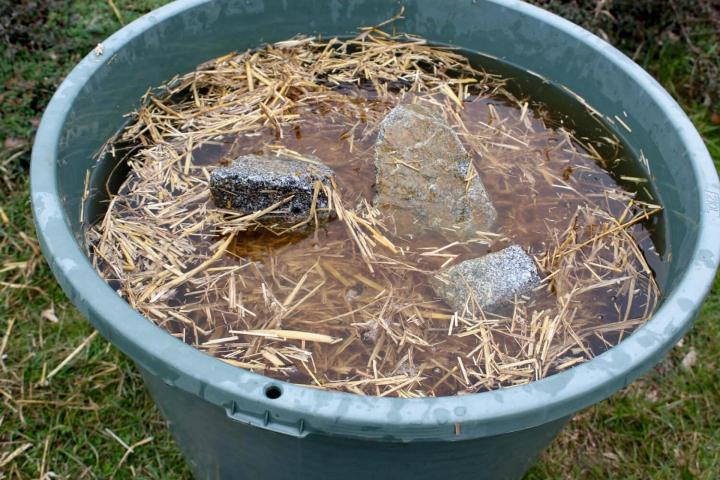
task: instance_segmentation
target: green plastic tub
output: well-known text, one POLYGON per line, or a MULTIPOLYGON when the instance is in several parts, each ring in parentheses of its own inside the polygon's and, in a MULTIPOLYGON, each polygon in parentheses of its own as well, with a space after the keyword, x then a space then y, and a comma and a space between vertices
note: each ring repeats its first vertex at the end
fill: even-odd
POLYGON ((59 88, 44 115, 34 145, 31 169, 32 204, 38 233, 47 261, 67 294, 101 334, 135 361, 197 479, 417 479, 520 478, 573 413, 611 395, 657 363, 690 327, 712 283, 720 256, 720 188, 715 168, 700 137, 678 105, 646 72, 605 42, 569 22, 522 2, 493 0, 406 0, 405 18, 397 27, 437 42, 482 51, 569 87, 607 116, 622 115, 633 131, 616 130, 636 154, 641 150, 649 160, 653 186, 666 210, 663 232, 671 258, 663 285, 664 301, 652 319, 616 347, 589 362, 532 384, 486 393, 431 399, 372 398, 324 391, 284 383, 232 367, 181 343, 134 311, 93 270, 80 245, 81 227, 79 214, 85 173, 104 142, 124 124, 123 114, 134 109, 145 90, 218 55, 285 39, 298 33, 330 35, 352 34, 357 27, 379 23, 397 13, 399 2, 375 0, 181 0, 144 16, 103 42, 103 54, 91 53, 76 67, 59 88))

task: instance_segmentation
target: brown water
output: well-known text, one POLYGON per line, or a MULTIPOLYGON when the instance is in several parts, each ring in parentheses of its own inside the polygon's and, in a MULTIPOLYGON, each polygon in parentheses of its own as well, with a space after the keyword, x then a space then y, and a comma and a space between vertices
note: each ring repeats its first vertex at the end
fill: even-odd
MULTIPOLYGON (((505 97, 466 97, 463 109, 454 110, 468 130, 461 134, 499 216, 495 231, 468 242, 459 242, 451 232, 432 232, 415 238, 401 232, 384 232, 402 252, 394 253, 379 246, 375 248, 378 258, 370 270, 360 256, 343 222, 333 221, 309 233, 279 236, 263 229, 238 235, 229 251, 213 268, 232 267, 232 272, 212 286, 187 284, 175 290, 169 304, 197 326, 165 316, 161 324, 170 332, 210 354, 245 365, 266 365, 256 371, 283 380, 369 394, 444 395, 483 390, 525 382, 554 372, 561 361, 503 380, 503 365, 522 361, 525 346, 514 349, 513 336, 529 335, 533 312, 558 312, 558 292, 548 287, 534 292, 515 306, 488 313, 485 327, 517 321, 524 324, 495 339, 503 345, 492 357, 497 366, 471 369, 473 354, 487 345, 487 339, 472 329, 476 326, 452 320, 452 313, 428 286, 428 277, 446 264, 452 264, 517 244, 538 258, 553 246, 556 233, 564 231, 580 206, 599 205, 615 217, 623 216, 629 196, 608 196, 608 190, 625 191, 616 178, 636 163, 629 153, 576 102, 552 89, 557 101, 550 107, 540 99, 524 101, 524 77, 508 86, 520 101, 514 102, 505 97), (283 341, 239 333, 259 329, 281 329, 326 334, 341 340, 332 344, 295 340, 283 341), (449 329, 464 330, 468 335, 448 335, 449 329), (620 168, 620 173, 607 171, 605 167, 620 168), (440 252, 432 251, 457 242, 440 252)), ((353 108, 322 104, 300 111, 301 122, 279 133, 268 127, 251 134, 216 140, 193 150, 192 165, 212 168, 247 153, 270 152, 280 147, 317 156, 336 172, 336 181, 346 206, 363 210, 362 201, 372 202, 375 176, 374 155, 375 131, 369 119, 383 118, 394 103, 375 99, 370 90, 348 88, 344 93, 355 98, 353 108)), ((627 281, 594 290, 575 300, 573 319, 579 331, 647 314, 648 300, 641 289, 629 298, 627 281)), ((656 219, 630 229, 650 266, 657 269, 663 264, 651 239, 656 219)), ((589 356, 602 352, 633 329, 629 327, 607 335, 584 337, 589 356)), ((191 236, 200 251, 218 239, 208 229, 191 236)), ((132 194, 133 171, 119 196, 132 194)), ((571 360, 581 354, 576 348, 562 358, 571 360)), ((394 99, 405 104, 414 100, 408 94, 394 99)))

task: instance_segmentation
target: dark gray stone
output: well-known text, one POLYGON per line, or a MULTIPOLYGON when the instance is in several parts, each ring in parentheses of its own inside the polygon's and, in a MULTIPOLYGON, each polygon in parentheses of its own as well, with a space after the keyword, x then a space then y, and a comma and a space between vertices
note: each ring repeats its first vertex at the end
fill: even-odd
POLYGON ((376 147, 376 207, 393 216, 399 234, 419 233, 426 229, 446 231, 450 229, 455 230, 460 239, 472 238, 477 230, 488 231, 494 226, 497 215, 478 174, 468 182, 468 171, 471 167, 471 158, 456 134, 441 117, 428 109, 418 105, 400 105, 393 109, 380 124, 376 147))
POLYGON ((513 300, 515 296, 527 293, 539 284, 541 279, 533 259, 519 246, 513 245, 502 250, 488 254, 478 258, 467 260, 443 270, 431 279, 431 285, 438 296, 457 312, 463 312, 467 303, 470 312, 488 309, 513 300))
MULTIPOLYGON (((324 165, 315 157, 307 156, 318 164, 312 163, 286 156, 264 155, 247 155, 237 158, 230 167, 213 169, 210 176, 210 188, 215 205, 220 208, 235 210, 242 214, 251 214, 265 209, 289 197, 293 198, 277 209, 261 217, 258 221, 264 224, 288 227, 307 219, 310 214, 315 184, 318 180, 329 188, 334 174, 331 168, 324 165)), ((316 208, 319 220, 327 220, 333 217, 333 212, 328 211, 328 199, 321 189, 317 197, 316 208)))

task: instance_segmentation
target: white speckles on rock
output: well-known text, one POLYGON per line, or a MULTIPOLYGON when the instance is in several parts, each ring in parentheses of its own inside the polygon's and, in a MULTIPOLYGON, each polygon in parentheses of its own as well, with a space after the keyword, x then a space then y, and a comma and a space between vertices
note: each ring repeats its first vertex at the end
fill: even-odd
POLYGON ((519 246, 513 245, 502 250, 473 259, 467 260, 441 271, 431 279, 431 284, 437 295, 456 311, 463 312, 467 304, 471 312, 490 308, 512 300, 517 296, 528 292, 541 282, 534 260, 519 246))
MULTIPOLYGON (((330 187, 334 172, 314 157, 309 157, 315 164, 285 156, 263 155, 246 155, 236 159, 230 167, 213 169, 210 178, 210 189, 216 207, 236 210, 243 214, 249 214, 266 209, 277 203, 292 197, 287 203, 258 219, 263 223, 281 226, 290 226, 307 219, 310 214, 316 182, 321 181, 326 187, 330 187)), ((332 217, 327 196, 321 189, 318 193, 316 201, 316 210, 319 220, 326 220, 332 217)))
POLYGON ((428 109, 418 105, 401 105, 394 108, 381 122, 376 145, 376 191, 375 206, 393 216, 399 234, 416 234, 426 229, 439 230, 454 229, 461 239, 472 238, 478 230, 487 231, 494 225, 497 215, 479 176, 473 173, 471 158, 456 134, 443 119, 428 109))

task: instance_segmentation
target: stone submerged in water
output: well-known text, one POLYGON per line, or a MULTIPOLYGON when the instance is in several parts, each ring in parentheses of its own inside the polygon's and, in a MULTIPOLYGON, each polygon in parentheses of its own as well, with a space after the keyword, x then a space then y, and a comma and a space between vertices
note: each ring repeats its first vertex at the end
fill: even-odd
MULTIPOLYGON (((238 158, 228 167, 214 169, 210 175, 210 189, 215 205, 220 208, 235 210, 246 215, 263 210, 292 196, 292 199, 275 210, 260 217, 258 221, 266 225, 288 227, 295 225, 307 219, 310 214, 317 180, 329 188, 335 172, 323 164, 316 157, 306 156, 313 163, 286 156, 264 155, 246 155, 238 158)), ((321 188, 317 195, 316 210, 319 221, 331 219, 334 214, 328 210, 328 198, 321 188)))
POLYGON ((458 137, 444 119, 427 108, 415 104, 396 106, 381 122, 375 148, 376 188, 375 206, 394 217, 398 234, 415 234, 427 229, 438 231, 455 230, 461 239, 472 238, 478 230, 487 231, 494 225, 497 215, 478 173, 468 182, 468 172, 473 170, 471 158, 458 137))
POLYGON ((521 295, 528 292, 540 283, 540 277, 533 259, 519 246, 513 245, 502 250, 473 259, 467 260, 441 271, 431 279, 431 285, 436 294, 456 311, 462 313, 467 305, 471 313, 497 306, 513 300, 516 295, 521 295))

